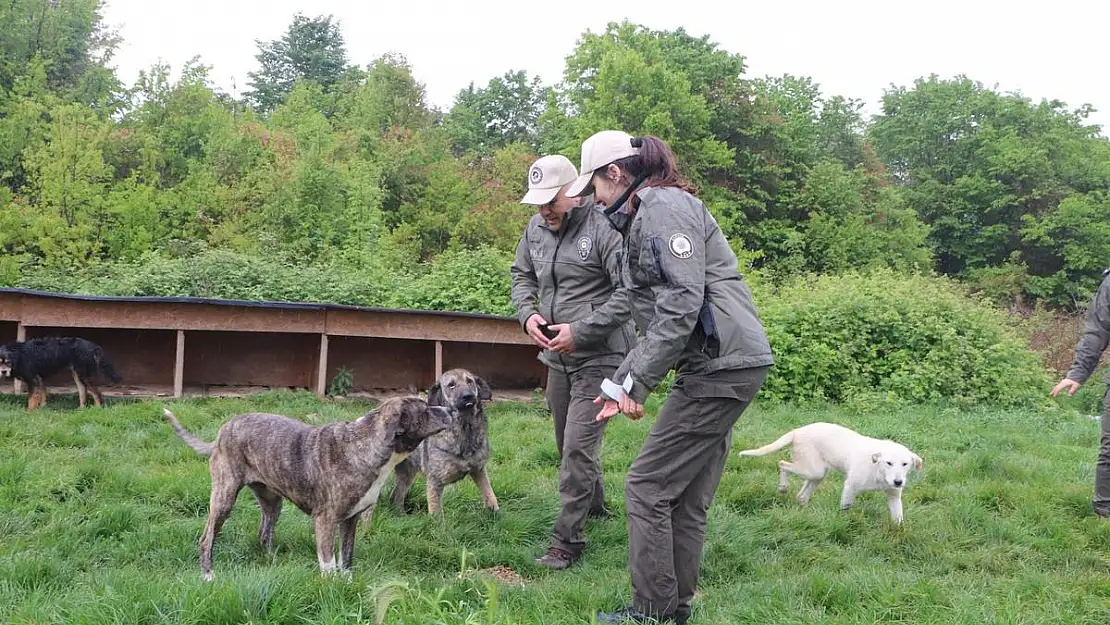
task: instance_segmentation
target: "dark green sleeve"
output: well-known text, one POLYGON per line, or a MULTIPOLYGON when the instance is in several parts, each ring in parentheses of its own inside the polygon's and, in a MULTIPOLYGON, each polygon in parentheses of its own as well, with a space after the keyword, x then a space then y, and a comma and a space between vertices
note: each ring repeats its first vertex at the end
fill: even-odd
POLYGON ((1110 276, 1103 280, 1088 309, 1083 332, 1077 344, 1074 361, 1066 377, 1082 384, 1092 375, 1110 339, 1110 276))
POLYGON ((531 258, 528 245, 527 230, 519 240, 514 261, 510 268, 511 276, 511 299, 522 327, 524 326, 528 318, 538 313, 538 281, 531 258))
POLYGON ((642 338, 630 352, 613 377, 615 383, 622 384, 627 373, 632 375, 633 387, 629 397, 642 404, 650 393, 676 364, 697 324, 698 314, 703 302, 706 264, 705 259, 704 225, 692 206, 675 206, 663 205, 644 212, 639 243, 639 258, 656 263, 661 270, 661 282, 655 289, 653 317, 642 338))

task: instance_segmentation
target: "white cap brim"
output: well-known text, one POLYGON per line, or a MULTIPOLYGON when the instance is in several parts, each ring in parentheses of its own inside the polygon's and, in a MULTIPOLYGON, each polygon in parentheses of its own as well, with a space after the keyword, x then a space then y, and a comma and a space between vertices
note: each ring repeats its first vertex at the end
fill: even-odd
POLYGON ((592 188, 591 182, 593 175, 592 171, 578 177, 570 186, 566 194, 569 197, 580 197, 584 195, 588 195, 592 188))
POLYGON ((561 187, 544 189, 530 189, 519 203, 525 204, 541 206, 549 203, 556 197, 561 187))

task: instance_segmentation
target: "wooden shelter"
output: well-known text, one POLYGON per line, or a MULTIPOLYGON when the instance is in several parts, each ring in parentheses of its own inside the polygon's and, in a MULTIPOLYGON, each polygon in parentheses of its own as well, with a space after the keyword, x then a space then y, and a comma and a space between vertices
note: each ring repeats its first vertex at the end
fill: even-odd
MULTIPOLYGON (((115 297, 63 294, 16 289, 0 289, 0 343, 50 335, 81 336, 104 346, 130 394, 192 395, 209 393, 222 387, 306 388, 323 395, 336 373, 344 367, 352 371, 354 392, 413 391, 428 388, 445 368, 464 367, 483 377, 497 390, 532 390, 545 384, 544 367, 536 358, 538 351, 514 318, 480 314, 385 309, 326 304, 155 297, 115 297)), ((73 385, 71 377, 65 372, 46 381, 50 387, 73 385)))

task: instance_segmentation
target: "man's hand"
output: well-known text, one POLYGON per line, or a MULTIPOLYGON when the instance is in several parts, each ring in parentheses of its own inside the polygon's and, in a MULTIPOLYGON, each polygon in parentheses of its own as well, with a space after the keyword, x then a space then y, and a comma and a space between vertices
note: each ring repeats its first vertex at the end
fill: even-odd
POLYGON ((1080 387, 1080 383, 1074 380, 1063 378, 1052 390, 1050 395, 1054 397, 1067 388, 1068 396, 1074 396, 1080 387))
POLYGON ((558 335, 549 341, 550 349, 558 353, 572 353, 574 349, 574 340, 570 324, 554 324, 549 326, 552 331, 556 331, 558 335))
POLYGON ((526 321, 525 328, 527 333, 539 347, 546 349, 550 349, 550 342, 542 333, 539 326, 548 323, 539 313, 531 315, 526 321))

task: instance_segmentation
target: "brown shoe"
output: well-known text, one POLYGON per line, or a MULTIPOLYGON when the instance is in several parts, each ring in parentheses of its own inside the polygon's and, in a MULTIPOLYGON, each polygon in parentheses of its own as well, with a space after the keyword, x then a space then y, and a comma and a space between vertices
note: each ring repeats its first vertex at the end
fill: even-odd
POLYGON ((577 561, 578 558, 566 550, 556 547, 550 547, 542 557, 536 559, 535 562, 540 565, 551 569, 558 570, 566 569, 577 561))

